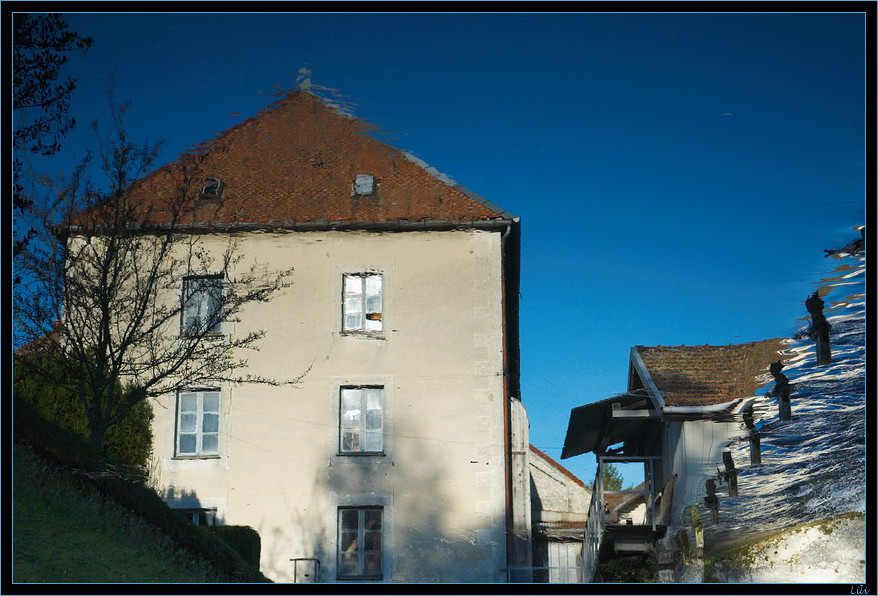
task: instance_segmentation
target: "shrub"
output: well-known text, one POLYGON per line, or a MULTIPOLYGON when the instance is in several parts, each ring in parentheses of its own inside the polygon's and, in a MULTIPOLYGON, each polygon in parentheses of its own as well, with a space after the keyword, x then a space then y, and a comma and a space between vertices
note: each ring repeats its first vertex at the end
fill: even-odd
MULTIPOLYGON (((58 365, 55 381, 42 377, 28 376, 22 367, 15 367, 13 371, 14 393, 32 405, 36 413, 46 420, 87 440, 90 436, 89 427, 84 405, 81 400, 64 386, 64 371, 58 365)), ((141 401, 136 404, 119 423, 109 428, 104 438, 103 451, 113 460, 145 478, 146 471, 152 448, 152 438, 151 423, 154 416, 149 402, 141 401)))
POLYGON ((261 541, 258 532, 249 526, 207 526, 211 532, 239 554, 249 564, 258 570, 260 565, 261 549, 261 541))

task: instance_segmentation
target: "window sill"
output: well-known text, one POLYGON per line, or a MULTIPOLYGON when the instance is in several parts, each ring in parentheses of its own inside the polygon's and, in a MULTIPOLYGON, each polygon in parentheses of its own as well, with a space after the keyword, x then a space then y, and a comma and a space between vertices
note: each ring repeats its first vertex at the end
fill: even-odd
POLYGON ((387 454, 383 451, 379 452, 338 452, 336 455, 339 457, 355 457, 353 458, 362 457, 385 457, 387 454))
POLYGON ((353 337, 366 339, 383 340, 387 340, 386 336, 383 331, 362 331, 348 330, 346 331, 341 331, 340 334, 343 337, 353 337))
POLYGON ((210 460, 217 460, 222 458, 219 454, 211 455, 199 455, 176 455, 172 456, 172 460, 210 460))
POLYGON ((223 333, 208 333, 201 336, 190 334, 179 334, 178 339, 182 341, 201 341, 201 340, 209 342, 220 342, 226 339, 228 337, 223 333))

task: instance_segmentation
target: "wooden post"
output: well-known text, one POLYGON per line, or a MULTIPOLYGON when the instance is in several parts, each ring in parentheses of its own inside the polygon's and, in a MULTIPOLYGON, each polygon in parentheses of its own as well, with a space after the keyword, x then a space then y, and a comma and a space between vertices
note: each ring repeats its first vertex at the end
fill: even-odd
POLYGON ((783 364, 779 361, 770 364, 770 371, 774 378, 776 383, 775 387, 775 391, 778 400, 779 416, 780 421, 791 420, 790 387, 789 382, 786 376, 782 374, 783 364))
POLYGON ((814 292, 806 301, 806 307, 812 318, 812 329, 810 335, 816 341, 817 363, 821 365, 826 365, 831 363, 831 353, 830 336, 831 326, 827 321, 823 313, 824 301, 819 297, 818 292, 814 292))
POLYGON ((731 453, 728 449, 723 452, 723 459, 729 484, 729 497, 738 497, 737 480, 738 471, 735 468, 731 453))
POLYGON ((750 447, 750 457, 751 465, 756 465, 761 464, 761 437, 759 432, 754 429, 750 433, 749 437, 750 447))
POLYGON ((705 503, 711 514, 711 521, 715 524, 719 522, 718 515, 719 500, 715 493, 716 489, 716 482, 712 479, 708 479, 706 482, 707 497, 705 497, 705 503))
POLYGON ((751 465, 760 464, 761 462, 761 435, 755 427, 753 415, 753 408, 751 406, 744 410, 743 415, 744 422, 749 431, 750 457, 751 465))

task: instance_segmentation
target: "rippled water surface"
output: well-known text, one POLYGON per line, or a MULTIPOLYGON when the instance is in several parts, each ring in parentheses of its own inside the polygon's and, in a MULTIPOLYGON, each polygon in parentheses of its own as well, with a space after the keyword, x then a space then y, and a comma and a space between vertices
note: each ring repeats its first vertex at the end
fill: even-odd
POLYGON ((792 384, 790 420, 779 421, 777 402, 771 394, 773 382, 766 386, 755 410, 757 420, 756 427, 761 433, 761 464, 750 464, 750 444, 746 438, 733 441, 730 447, 737 470, 738 497, 730 496, 727 484, 716 492, 720 498, 719 523, 705 530, 713 534, 714 543, 742 538, 752 534, 777 530, 847 512, 865 512, 866 495, 865 472, 866 407, 865 402, 865 255, 827 258, 827 266, 838 265, 830 277, 815 284, 825 304, 824 313, 831 326, 832 363, 817 365, 814 342, 808 337, 809 321, 804 321, 788 344, 789 360, 782 371, 792 384))

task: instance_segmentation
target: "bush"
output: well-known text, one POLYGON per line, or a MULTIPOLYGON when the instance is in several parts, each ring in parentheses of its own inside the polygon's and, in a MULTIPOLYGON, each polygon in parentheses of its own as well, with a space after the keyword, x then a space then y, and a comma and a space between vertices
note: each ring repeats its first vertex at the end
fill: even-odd
POLYGON ((249 564, 258 570, 260 565, 261 549, 261 541, 258 532, 249 526, 206 526, 211 532, 239 554, 249 564))
MULTIPOLYGON (((21 366, 13 369, 14 393, 32 405, 36 413, 46 420, 88 441, 90 435, 88 422, 82 401, 63 386, 62 382, 54 382, 47 379, 28 376, 21 372, 21 366)), ((144 477, 152 450, 152 436, 151 425, 153 417, 151 406, 146 400, 136 404, 120 422, 108 429, 103 442, 103 450, 111 459, 144 477)), ((56 379, 63 380, 63 371, 59 365, 56 379)))
MULTIPOLYGON (((112 462, 75 433, 47 421, 38 413, 33 405, 19 396, 13 395, 14 441, 29 446, 34 453, 51 465, 70 474, 81 486, 96 490, 103 496, 126 508, 161 531, 181 547, 188 550, 194 558, 210 561, 231 582, 269 582, 255 566, 249 565, 243 556, 226 542, 217 538, 204 527, 197 526, 170 508, 155 491, 138 481, 132 481, 127 475, 114 472, 112 462)), ((249 532, 242 530, 236 543, 253 557, 254 536, 243 537, 249 532)), ((255 535, 256 560, 258 561, 259 537, 252 529, 246 528, 255 535)))

